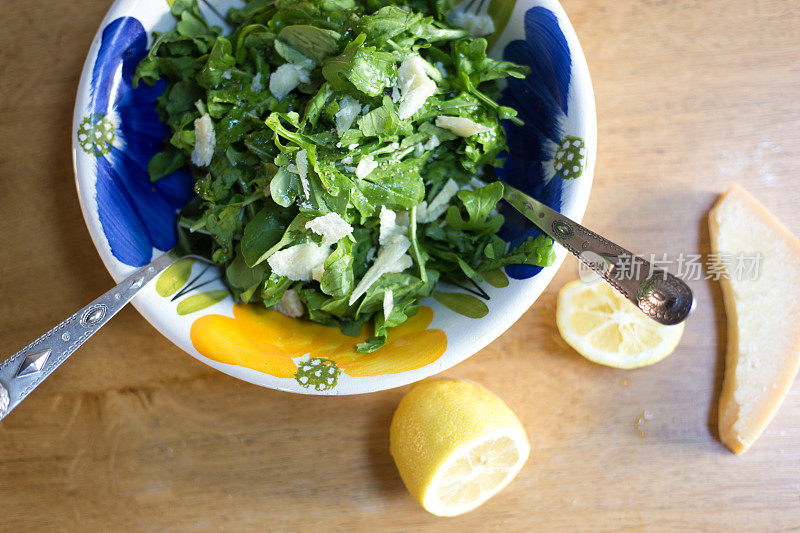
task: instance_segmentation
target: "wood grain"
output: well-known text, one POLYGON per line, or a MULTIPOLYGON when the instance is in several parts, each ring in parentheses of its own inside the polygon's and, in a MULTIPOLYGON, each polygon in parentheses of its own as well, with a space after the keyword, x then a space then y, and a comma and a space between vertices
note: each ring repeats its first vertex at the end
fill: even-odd
MULTIPOLYGON (((735 457, 716 441, 715 419, 726 330, 719 287, 707 281, 692 281, 699 305, 675 354, 655 367, 625 372, 593 365, 572 352, 558 337, 553 317, 556 290, 577 274, 570 258, 539 302, 496 342, 445 375, 472 378, 501 393, 527 426, 535 451, 519 478, 502 494, 471 515, 445 520, 426 515, 405 492, 388 452, 388 421, 405 388, 358 397, 302 397, 258 388, 216 372, 181 352, 150 327, 133 309, 126 309, 0 425, 0 527, 4 530, 121 530, 432 531, 444 528, 465 531, 607 531, 627 528, 652 531, 784 531, 800 526, 800 388, 797 384, 764 436, 745 456, 735 457), (641 438, 634 421, 646 409, 652 415, 641 438)), ((709 253, 705 215, 718 193, 737 180, 799 235, 797 169, 800 161, 800 14, 794 0, 643 0, 635 2, 563 0, 584 46, 593 78, 598 105, 599 151, 595 182, 585 224, 638 252, 709 253)), ((0 257, 0 337, 7 356, 112 285, 85 230, 75 193, 69 143, 73 101, 84 57, 109 0, 52 3, 43 0, 5 0, 0 6, 4 29, 0 36, 0 207, 3 242, 0 257)))

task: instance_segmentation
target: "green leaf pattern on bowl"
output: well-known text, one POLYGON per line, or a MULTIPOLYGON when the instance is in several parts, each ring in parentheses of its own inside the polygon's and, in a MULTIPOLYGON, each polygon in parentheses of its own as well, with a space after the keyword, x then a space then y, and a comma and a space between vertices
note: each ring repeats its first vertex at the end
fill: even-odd
POLYGON ((223 300, 231 293, 226 289, 221 289, 204 292, 190 296, 179 303, 177 307, 177 311, 178 315, 184 315, 196 312, 211 306, 223 300))

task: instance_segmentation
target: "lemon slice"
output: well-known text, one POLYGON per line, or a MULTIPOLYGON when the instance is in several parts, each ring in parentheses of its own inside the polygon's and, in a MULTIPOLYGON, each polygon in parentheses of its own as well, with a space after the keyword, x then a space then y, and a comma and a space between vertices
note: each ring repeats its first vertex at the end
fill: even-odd
POLYGON ((482 386, 467 381, 440 378, 426 380, 416 384, 400 403, 393 417, 390 432, 390 450, 406 487, 427 511, 438 516, 456 516, 475 509, 503 489, 519 472, 529 456, 530 448, 526 433, 519 420, 502 400, 482 386))
POLYGON ((617 368, 630 369, 654 364, 672 353, 678 344, 683 331, 683 324, 664 326, 649 318, 614 289, 602 282, 588 283, 578 280, 566 284, 558 294, 556 318, 559 331, 564 340, 584 357, 594 362, 617 368))

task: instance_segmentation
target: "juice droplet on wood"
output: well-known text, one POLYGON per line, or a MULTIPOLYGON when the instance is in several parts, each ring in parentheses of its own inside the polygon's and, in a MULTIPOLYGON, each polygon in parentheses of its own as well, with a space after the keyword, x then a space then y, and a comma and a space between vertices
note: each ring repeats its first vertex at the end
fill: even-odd
POLYGON ((647 435, 646 426, 647 422, 653 418, 653 414, 648 410, 644 410, 641 414, 637 416, 634 422, 634 426, 640 438, 644 439, 647 435))

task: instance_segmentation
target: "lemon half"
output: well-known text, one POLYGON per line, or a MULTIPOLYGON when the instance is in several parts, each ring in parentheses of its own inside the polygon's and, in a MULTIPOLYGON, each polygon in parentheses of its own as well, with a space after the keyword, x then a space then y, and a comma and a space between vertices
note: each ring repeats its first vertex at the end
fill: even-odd
POLYGON ((650 319, 629 301, 607 284, 601 282, 587 283, 577 280, 566 284, 558 294, 556 316, 559 332, 566 342, 583 356, 591 361, 608 366, 625 369, 638 368, 658 362, 673 352, 680 341, 684 324, 665 326, 650 319))
POLYGON ((392 421, 390 431, 390 450, 406 487, 427 511, 438 516, 456 516, 475 509, 504 488, 519 472, 529 456, 530 446, 525 431, 517 417, 501 399, 480 385, 462 380, 438 378, 423 381, 415 385, 399 404, 392 421))

